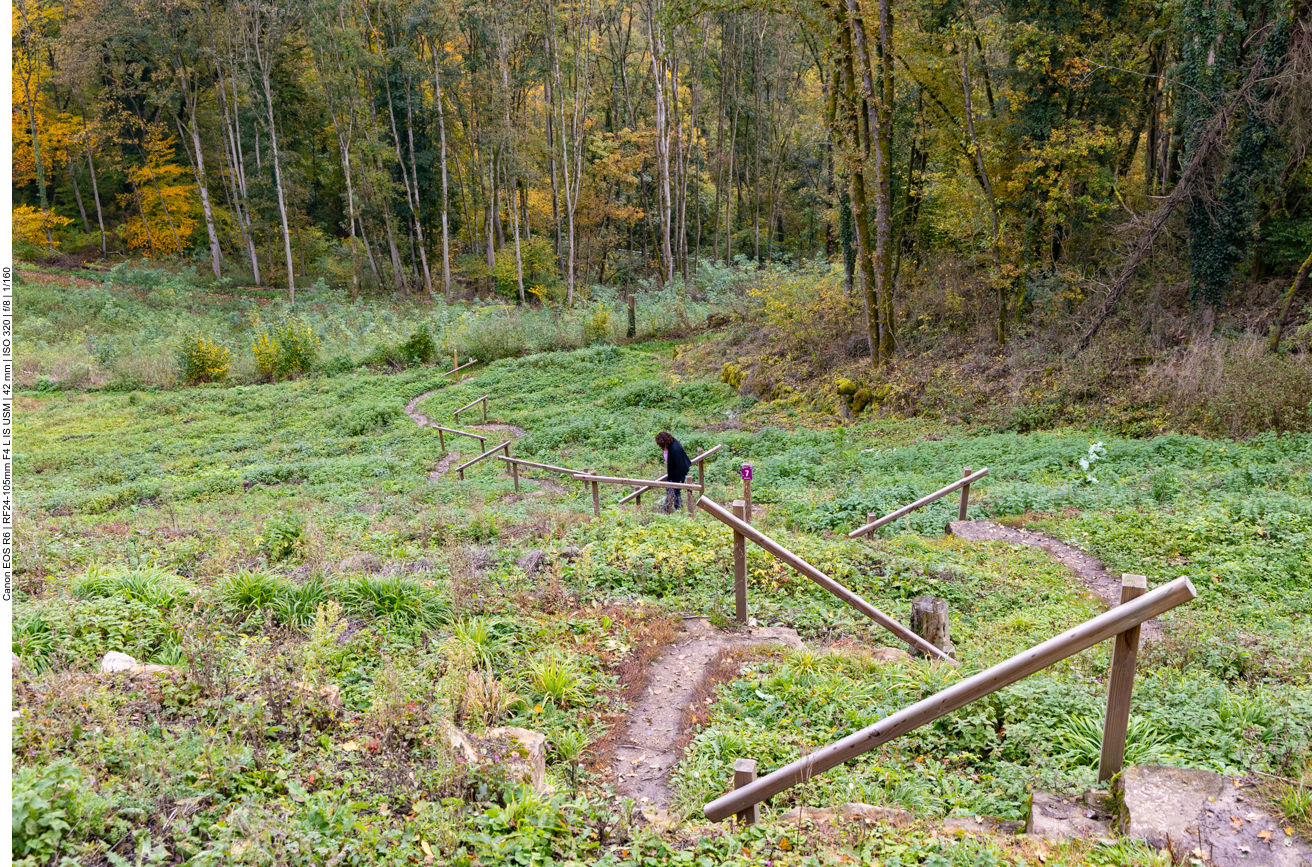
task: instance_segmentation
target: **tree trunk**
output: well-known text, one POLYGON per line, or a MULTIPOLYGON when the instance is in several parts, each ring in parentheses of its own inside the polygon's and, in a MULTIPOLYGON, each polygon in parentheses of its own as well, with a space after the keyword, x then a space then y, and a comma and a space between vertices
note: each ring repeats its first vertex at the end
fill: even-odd
POLYGON ((438 45, 434 44, 432 48, 433 52, 435 96, 438 116, 440 147, 440 162, 442 193, 441 221, 442 225, 442 253, 444 296, 449 302, 452 297, 450 263, 449 227, 448 210, 449 205, 447 165, 447 145, 439 62, 438 45))
POLYGON ((1292 301, 1312 270, 1312 250, 1303 263, 1293 283, 1285 296, 1279 317, 1274 327, 1270 347, 1272 353, 1277 351, 1283 327, 1292 301))

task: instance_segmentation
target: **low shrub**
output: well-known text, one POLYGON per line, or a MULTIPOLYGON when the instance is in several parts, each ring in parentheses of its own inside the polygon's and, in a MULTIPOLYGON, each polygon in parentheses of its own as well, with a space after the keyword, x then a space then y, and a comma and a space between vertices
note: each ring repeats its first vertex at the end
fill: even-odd
POLYGON ((360 576, 347 583, 340 594, 346 609, 359 616, 387 618, 400 627, 436 628, 448 622, 450 614, 449 605, 435 590, 410 578, 398 575, 385 576, 360 576))
POLYGON ((83 775, 69 759, 60 759, 43 768, 15 768, 12 790, 12 850, 16 865, 38 865, 50 862, 78 815, 78 795, 84 788, 83 775))
POLYGON ((177 358, 180 377, 184 383, 191 384, 222 381, 229 371, 230 353, 226 348, 208 339, 200 332, 193 332, 184 338, 178 350, 177 358))
POLYGON ((258 372, 263 378, 273 381, 281 377, 294 377, 307 373, 314 367, 320 346, 319 339, 311 326, 292 316, 277 326, 259 326, 252 347, 258 372))

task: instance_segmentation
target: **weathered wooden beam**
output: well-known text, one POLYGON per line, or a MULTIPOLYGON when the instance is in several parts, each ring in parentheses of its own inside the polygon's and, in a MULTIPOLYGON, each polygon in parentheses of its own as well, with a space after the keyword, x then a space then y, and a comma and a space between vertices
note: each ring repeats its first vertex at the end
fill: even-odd
POLYGON ((460 475, 461 480, 464 480, 464 471, 469 467, 483 460, 498 451, 504 450, 508 457, 508 452, 511 441, 507 440, 501 444, 485 452, 465 463, 455 468, 460 475))
MULTIPOLYGON (((735 529, 733 535, 734 581, 735 609, 735 620, 741 624, 746 624, 748 619, 747 592, 746 551, 745 537, 735 529)), ((735 500, 732 504, 732 512, 735 517, 745 522, 745 503, 741 500, 735 500)))
MULTIPOLYGON (((690 463, 699 466, 699 471, 704 462, 717 453, 723 448, 723 444, 717 444, 717 445, 691 459, 690 463)), ((649 488, 644 487, 626 496, 619 501, 619 505, 623 505, 633 499, 640 499, 641 495, 649 488)), ((656 481, 663 481, 668 478, 668 474, 662 474, 656 481)))
POLYGON ((694 491, 700 490, 700 485, 694 484, 613 477, 597 476, 580 473, 576 473, 574 477, 585 482, 602 483, 621 485, 640 486, 646 488, 655 487, 694 491))
POLYGON ((972 676, 852 734, 796 760, 749 784, 707 804, 703 812, 711 821, 721 821, 787 789, 1024 678, 1195 598, 1198 594, 1188 578, 1180 577, 1134 600, 1116 607, 984 671, 972 676))
POLYGON ((573 475, 578 475, 581 471, 573 469, 529 461, 524 459, 506 456, 502 456, 500 459, 512 464, 573 475))
POLYGON ((953 665, 958 664, 951 657, 913 633, 909 629, 815 567, 710 499, 702 497, 700 501, 701 508, 760 546, 852 607, 864 614, 914 648, 918 648, 933 658, 941 659, 953 665))
POLYGON ((883 526, 971 483, 987 475, 990 471, 986 468, 961 479, 910 504, 892 512, 847 534, 849 538, 857 538, 883 526))

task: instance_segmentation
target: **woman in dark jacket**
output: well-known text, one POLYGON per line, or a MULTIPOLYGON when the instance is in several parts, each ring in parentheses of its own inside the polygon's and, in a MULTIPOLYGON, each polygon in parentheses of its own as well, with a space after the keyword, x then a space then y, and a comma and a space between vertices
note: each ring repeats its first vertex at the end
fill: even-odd
MULTIPOLYGON (((681 443, 665 430, 656 435, 656 444, 664 450, 667 480, 680 483, 685 482, 691 463, 681 443)), ((673 499, 667 496, 665 509, 667 513, 679 509, 681 504, 681 490, 672 488, 673 499)))

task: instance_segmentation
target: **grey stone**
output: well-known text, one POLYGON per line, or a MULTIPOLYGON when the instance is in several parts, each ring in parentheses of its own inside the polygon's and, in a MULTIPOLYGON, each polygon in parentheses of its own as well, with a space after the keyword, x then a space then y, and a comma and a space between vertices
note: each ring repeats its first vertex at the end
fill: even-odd
POLYGON ((102 674, 116 673, 129 671, 138 664, 137 660, 127 654, 115 651, 110 651, 105 654, 100 663, 100 670, 102 674))
POLYGON ((1312 864, 1312 845, 1284 831, 1285 824, 1266 813, 1243 781, 1206 771, 1156 766, 1136 766, 1125 769, 1116 782, 1124 807, 1121 828, 1129 836, 1144 840, 1158 849, 1170 848, 1176 858, 1190 857, 1216 867, 1296 867, 1312 864))
POLYGON ((1032 796, 1030 811, 1025 828, 1026 833, 1040 837, 1052 842, 1073 839, 1114 836, 1113 823, 1109 817, 1101 818, 1099 813, 1091 809, 1083 797, 1066 798, 1043 792, 1035 792, 1032 796))

